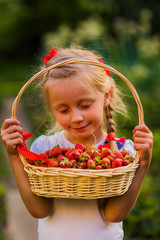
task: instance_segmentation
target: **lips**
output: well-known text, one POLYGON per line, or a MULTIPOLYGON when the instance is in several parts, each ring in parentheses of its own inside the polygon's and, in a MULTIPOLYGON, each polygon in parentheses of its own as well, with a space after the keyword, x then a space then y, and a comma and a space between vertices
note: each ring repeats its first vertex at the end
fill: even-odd
POLYGON ((82 131, 86 129, 90 124, 90 123, 86 125, 81 127, 76 128, 72 128, 76 131, 82 131))

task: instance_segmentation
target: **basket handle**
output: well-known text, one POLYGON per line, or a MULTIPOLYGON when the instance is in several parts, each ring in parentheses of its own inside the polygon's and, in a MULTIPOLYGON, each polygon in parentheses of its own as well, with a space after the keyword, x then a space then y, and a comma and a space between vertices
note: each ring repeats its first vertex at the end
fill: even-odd
POLYGON ((50 66, 40 71, 30 78, 20 90, 12 105, 12 118, 16 118, 16 111, 21 97, 26 88, 34 81, 44 74, 52 69, 60 67, 66 64, 83 64, 94 65, 98 67, 101 67, 110 71, 114 73, 122 79, 128 86, 133 95, 137 105, 138 109, 139 124, 143 124, 144 122, 144 117, 143 108, 137 92, 136 90, 129 80, 123 75, 115 69, 112 67, 103 63, 98 62, 94 61, 78 59, 73 59, 65 61, 66 60, 56 64, 50 66))
POLYGON ((30 78, 20 90, 12 105, 12 118, 16 118, 16 111, 21 97, 26 88, 34 81, 44 74, 52 69, 60 67, 66 64, 83 64, 92 65, 106 69, 114 73, 122 79, 128 86, 133 95, 136 102, 138 108, 138 112, 139 124, 144 124, 144 117, 143 108, 137 92, 136 90, 129 80, 123 75, 115 69, 112 67, 103 63, 99 62, 82 59, 69 59, 71 60, 66 60, 50 66, 47 68, 43 69, 30 78))

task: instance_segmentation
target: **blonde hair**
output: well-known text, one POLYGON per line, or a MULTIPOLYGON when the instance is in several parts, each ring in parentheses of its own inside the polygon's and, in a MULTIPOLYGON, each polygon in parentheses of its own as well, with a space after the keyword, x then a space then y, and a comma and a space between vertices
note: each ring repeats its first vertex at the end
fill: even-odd
MULTIPOLYGON (((49 71, 41 77, 41 81, 42 95, 44 99, 48 106, 50 106, 48 99, 48 83, 54 79, 70 77, 75 75, 80 74, 80 79, 84 79, 90 83, 96 90, 101 92, 105 94, 110 88, 111 92, 110 102, 108 106, 104 106, 104 122, 103 122, 107 132, 115 132, 115 124, 114 117, 117 112, 125 116, 127 112, 126 110, 126 106, 123 100, 123 95, 116 85, 113 78, 107 75, 103 68, 91 65, 81 64, 66 64, 66 65, 54 69, 49 71)), ((61 61, 68 60, 74 58, 89 60, 98 61, 102 58, 90 50, 86 50, 71 48, 67 48, 59 50, 58 54, 48 60, 44 65, 42 69, 46 68, 61 61)))

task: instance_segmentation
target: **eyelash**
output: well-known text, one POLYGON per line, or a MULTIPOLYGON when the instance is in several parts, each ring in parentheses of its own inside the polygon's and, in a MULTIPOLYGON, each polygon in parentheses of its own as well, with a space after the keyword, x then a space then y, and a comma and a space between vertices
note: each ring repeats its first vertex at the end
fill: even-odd
POLYGON ((80 108, 87 108, 91 105, 90 104, 88 105, 80 106, 80 108))
MULTIPOLYGON (((84 105, 80 106, 80 108, 85 109, 86 109, 90 107, 91 103, 87 105, 84 105)), ((68 109, 64 110, 61 110, 60 113, 63 113, 61 114, 66 113, 68 112, 68 109)))
POLYGON ((69 110, 67 109, 59 112, 62 113, 62 114, 67 112, 69 110))

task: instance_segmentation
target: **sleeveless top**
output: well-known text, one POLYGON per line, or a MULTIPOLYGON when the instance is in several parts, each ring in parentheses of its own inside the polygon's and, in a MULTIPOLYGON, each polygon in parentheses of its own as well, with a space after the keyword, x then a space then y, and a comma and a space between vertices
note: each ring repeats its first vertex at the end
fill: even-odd
MULTIPOLYGON (((122 222, 116 223, 112 223, 104 221, 99 211, 98 204, 98 200, 72 199, 65 199, 54 198, 54 207, 53 211, 50 216, 38 220, 38 239, 41 240, 123 240, 123 233, 122 222)), ((64 131, 63 131, 53 134, 55 135, 47 136, 43 135, 39 137, 35 140, 31 146, 30 150, 38 154, 47 150, 59 144, 60 147, 65 147, 74 148, 75 145, 68 141, 64 135, 64 131)), ((130 140, 126 140, 122 147, 121 151, 124 149, 129 152, 133 155, 135 155, 135 151, 133 147, 133 142, 130 140)), ((101 144, 105 143, 106 136, 103 140, 96 144, 96 148, 101 144)))

